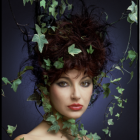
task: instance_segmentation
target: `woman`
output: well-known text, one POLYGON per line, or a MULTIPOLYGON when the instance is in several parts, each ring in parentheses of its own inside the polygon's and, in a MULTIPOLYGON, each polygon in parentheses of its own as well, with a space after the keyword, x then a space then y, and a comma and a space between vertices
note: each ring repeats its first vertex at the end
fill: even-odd
MULTIPOLYGON (((59 24, 60 28, 56 30, 55 34, 54 36, 52 30, 51 33, 46 35, 47 41, 48 39, 49 44, 44 46, 42 54, 36 48, 34 57, 29 58, 36 61, 32 61, 32 65, 40 71, 37 75, 35 69, 33 72, 37 79, 38 80, 36 84, 37 86, 40 82, 44 86, 44 75, 47 75, 50 83, 50 87, 46 85, 48 90, 50 94, 50 97, 47 96, 52 106, 52 111, 54 114, 56 109, 60 114, 64 115, 64 119, 63 121, 59 120, 58 121, 61 129, 63 125, 62 123, 66 120, 72 118, 76 119, 80 117, 84 113, 87 108, 90 101, 92 91, 94 90, 94 86, 93 79, 95 76, 99 75, 103 68, 105 69, 105 65, 108 60, 109 43, 107 43, 105 38, 100 37, 100 31, 103 35, 106 31, 104 27, 108 25, 102 24, 96 20, 90 18, 86 19, 87 18, 83 19, 83 15, 79 17, 75 16, 71 20, 73 24, 68 21, 64 21, 60 23, 53 23, 54 25, 59 24), (74 56, 68 53, 68 49, 72 44, 76 48, 82 51, 74 56), (81 109, 75 111, 68 107, 73 103, 79 103, 83 105, 81 109), (50 59, 52 66, 49 70, 41 67, 44 62, 44 58, 46 60, 50 59), (64 63, 63 68, 57 69, 53 64, 59 59, 57 58, 62 58, 60 62, 64 63), (88 53, 87 49, 90 49, 90 44, 93 50, 92 54, 88 53), (73 78, 79 74, 78 78, 75 79, 73 78), (83 79, 81 79, 85 76, 90 76, 83 79), (65 78, 62 79, 61 77, 68 77, 67 79, 65 78), (66 96, 65 93, 69 93, 66 96), (62 34, 59 32, 62 31, 62 34), (64 27, 64 29, 60 27, 64 27), (66 106, 66 108, 63 107, 66 106)), ((37 127, 25 135, 21 135, 15 139, 24 137, 26 139, 44 139, 50 138, 57 139, 55 138, 68 139, 72 139, 73 137, 68 135, 61 138, 61 135, 66 133, 64 132, 58 131, 58 133, 50 132, 45 133, 49 129, 50 125, 47 124, 46 121, 42 121, 37 127)))

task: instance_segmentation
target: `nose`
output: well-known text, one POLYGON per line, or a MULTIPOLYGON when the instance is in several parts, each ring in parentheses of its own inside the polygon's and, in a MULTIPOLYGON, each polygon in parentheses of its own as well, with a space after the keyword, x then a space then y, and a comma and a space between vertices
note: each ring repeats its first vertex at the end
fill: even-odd
POLYGON ((80 89, 79 90, 78 86, 73 86, 71 93, 71 99, 79 100, 81 98, 80 89))

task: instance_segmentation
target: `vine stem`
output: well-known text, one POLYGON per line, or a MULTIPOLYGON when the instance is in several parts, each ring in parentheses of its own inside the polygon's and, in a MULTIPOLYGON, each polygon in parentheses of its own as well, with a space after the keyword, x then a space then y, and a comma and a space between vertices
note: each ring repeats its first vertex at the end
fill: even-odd
POLYGON ((124 57, 125 55, 128 50, 130 42, 131 34, 132 26, 132 22, 130 25, 130 31, 129 38, 126 50, 124 54, 124 57))
POLYGON ((17 22, 15 17, 13 13, 11 5, 10 0, 8 0, 11 12, 13 16, 14 20, 20 31, 24 34, 24 31, 22 30, 17 22))

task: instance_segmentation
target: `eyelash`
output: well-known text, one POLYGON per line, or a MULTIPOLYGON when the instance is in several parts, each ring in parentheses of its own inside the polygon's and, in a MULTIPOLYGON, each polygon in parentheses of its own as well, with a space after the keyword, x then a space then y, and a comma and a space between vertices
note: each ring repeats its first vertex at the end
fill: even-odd
MULTIPOLYGON (((67 83, 63 81, 56 84, 61 87, 65 87, 67 86, 62 86, 59 84, 63 83, 67 83)), ((84 86, 82 87, 87 87, 91 84, 87 81, 81 83, 88 83, 88 86, 84 86)))

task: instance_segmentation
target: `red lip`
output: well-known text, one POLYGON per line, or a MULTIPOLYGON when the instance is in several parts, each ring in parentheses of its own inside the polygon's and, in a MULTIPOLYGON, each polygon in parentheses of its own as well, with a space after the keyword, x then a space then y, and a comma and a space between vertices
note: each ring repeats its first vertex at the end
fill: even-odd
POLYGON ((83 106, 82 105, 78 103, 75 103, 69 106, 68 107, 72 110, 81 110, 83 106))

